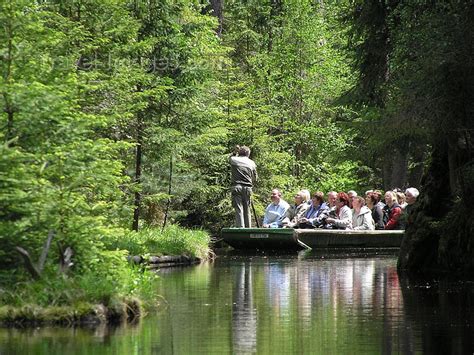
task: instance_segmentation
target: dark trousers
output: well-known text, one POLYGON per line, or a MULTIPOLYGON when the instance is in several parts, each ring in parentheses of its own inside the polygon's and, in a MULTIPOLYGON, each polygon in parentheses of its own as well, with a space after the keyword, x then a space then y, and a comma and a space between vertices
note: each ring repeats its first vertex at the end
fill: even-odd
POLYGON ((235 223, 236 227, 243 228, 251 228, 251 211, 250 200, 252 192, 252 188, 250 187, 240 185, 236 185, 231 188, 232 204, 235 210, 235 223))

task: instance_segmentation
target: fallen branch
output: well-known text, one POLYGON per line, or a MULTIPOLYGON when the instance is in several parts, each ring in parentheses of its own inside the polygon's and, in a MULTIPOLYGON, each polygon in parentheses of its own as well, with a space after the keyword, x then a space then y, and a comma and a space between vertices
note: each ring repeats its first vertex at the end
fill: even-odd
POLYGON ((20 247, 15 247, 15 248, 20 255, 21 255, 23 259, 27 270, 35 280, 39 280, 41 277, 41 272, 37 269, 32 261, 30 256, 28 252, 24 249, 20 247))

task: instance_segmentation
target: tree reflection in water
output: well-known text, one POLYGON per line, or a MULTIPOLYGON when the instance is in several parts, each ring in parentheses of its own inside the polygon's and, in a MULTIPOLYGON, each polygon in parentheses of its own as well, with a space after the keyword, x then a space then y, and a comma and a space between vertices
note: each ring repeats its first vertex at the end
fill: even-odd
POLYGON ((474 297, 474 284, 467 282, 429 282, 399 280, 396 270, 396 256, 330 254, 324 253, 301 256, 224 256, 213 263, 161 272, 157 292, 164 297, 166 306, 156 313, 148 316, 137 327, 90 331, 63 329, 14 330, 0 329, 0 353, 10 354, 38 353, 63 354, 66 348, 68 353, 119 354, 142 353, 191 354, 267 354, 346 353, 354 354, 425 353, 461 354, 473 353, 474 297))

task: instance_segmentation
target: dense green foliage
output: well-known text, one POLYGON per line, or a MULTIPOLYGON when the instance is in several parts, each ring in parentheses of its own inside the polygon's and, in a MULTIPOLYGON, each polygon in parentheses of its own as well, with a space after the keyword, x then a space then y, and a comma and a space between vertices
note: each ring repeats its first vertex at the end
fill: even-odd
MULTIPOLYGON (((206 84, 206 72, 212 68, 197 61, 198 56, 212 52, 216 40, 213 31, 214 20, 200 14, 192 3, 163 2, 141 10, 136 3, 123 1, 58 2, 2 1, 0 11, 2 30, 0 34, 2 113, 0 117, 1 162, 0 181, 0 253, 2 270, 11 270, 2 277, 2 284, 13 284, 14 291, 5 292, 5 302, 16 303, 16 297, 26 302, 33 301, 24 297, 37 294, 21 283, 16 290, 14 283, 28 278, 14 247, 27 249, 32 261, 43 274, 43 279, 30 286, 43 291, 41 304, 55 303, 50 298, 62 298, 60 289, 84 289, 83 299, 94 301, 109 297, 129 295, 143 283, 138 282, 126 262, 126 252, 110 247, 116 238, 125 238, 133 216, 133 192, 145 190, 147 185, 126 172, 134 165, 133 150, 140 143, 155 154, 144 155, 150 160, 160 152, 166 156, 180 151, 173 146, 173 140, 180 141, 188 129, 195 130, 199 123, 195 120, 188 123, 178 111, 167 106, 172 100, 182 102, 184 95, 192 99, 206 84), (60 257, 67 246, 73 251, 70 281, 56 276, 60 257), (39 261, 48 234, 54 236, 43 271, 39 261), (165 68, 158 67, 160 58, 159 50, 166 51, 166 58, 177 63, 167 63, 165 68), (158 34, 171 23, 174 31, 158 34), (152 12, 156 17, 146 16, 146 11, 152 12), (51 287, 43 287, 45 282, 51 282, 51 287)), ((178 108, 189 115, 195 115, 199 108, 188 111, 185 103, 178 108)), ((76 295, 68 302, 75 303, 76 295)))
POLYGON ((280 188, 287 199, 300 188, 324 191, 418 185, 428 153, 447 144, 446 159, 449 189, 445 201, 455 201, 460 212, 472 192, 472 83, 470 79, 472 47, 472 6, 467 0, 448 4, 415 1, 409 4, 396 1, 242 1, 211 2, 218 10, 194 0, 157 0, 146 2, 123 0, 54 1, 5 0, 0 3, 0 107, 0 266, 19 280, 26 278, 15 247, 26 248, 34 262, 39 259, 48 235, 54 235, 43 275, 54 275, 60 257, 67 246, 74 251, 71 275, 114 275, 106 265, 124 259, 123 249, 133 252, 185 252, 202 256, 207 237, 199 231, 187 233, 173 227, 160 234, 158 230, 167 223, 206 229, 214 233, 231 224, 233 211, 230 204, 228 155, 236 144, 249 144, 261 178, 254 191, 257 214, 262 215, 271 188, 280 188))
POLYGON ((399 267, 417 272, 447 271, 472 275, 474 270, 470 245, 473 234, 473 216, 471 207, 474 147, 472 133, 474 128, 473 109, 474 88, 472 82, 472 66, 474 27, 472 23, 474 7, 471 1, 437 2, 388 0, 375 2, 355 1, 349 15, 345 17, 354 51, 354 63, 359 75, 356 85, 348 94, 351 105, 360 117, 354 121, 358 136, 367 139, 362 146, 365 157, 363 161, 382 176, 386 188, 403 185, 407 182, 417 185, 420 180, 423 161, 428 161, 429 165, 421 182, 423 192, 416 213, 411 217, 402 249, 399 267))
POLYGON ((252 147, 261 178, 256 190, 258 212, 262 212, 270 188, 277 187, 289 193, 302 187, 327 190, 359 186, 358 163, 346 158, 353 138, 352 131, 337 124, 336 119, 344 109, 333 104, 349 87, 351 79, 341 26, 337 21, 337 4, 322 5, 307 1, 284 4, 227 2, 220 40, 215 34, 217 20, 193 1, 157 1, 146 3, 114 0, 105 2, 3 2, 2 20, 6 29, 2 34, 2 91, 3 95, 2 136, 4 143, 2 189, 9 192, 2 196, 2 237, 6 239, 6 265, 12 261, 11 247, 20 244, 37 255, 50 229, 56 232, 55 240, 74 248, 77 257, 83 260, 81 253, 94 252, 89 243, 100 249, 107 235, 121 235, 133 222, 134 228, 177 222, 187 226, 201 226, 215 231, 230 223, 232 213, 228 195, 229 178, 227 156, 235 144, 247 144, 252 147))

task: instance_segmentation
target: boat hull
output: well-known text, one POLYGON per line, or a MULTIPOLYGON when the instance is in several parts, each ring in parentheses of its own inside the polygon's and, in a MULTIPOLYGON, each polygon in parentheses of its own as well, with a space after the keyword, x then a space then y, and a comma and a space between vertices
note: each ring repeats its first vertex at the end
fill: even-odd
POLYGON ((313 229, 290 229, 282 228, 278 229, 256 228, 224 228, 221 232, 221 236, 224 241, 235 249, 272 250, 294 250, 324 248, 399 248, 403 239, 404 231, 402 230, 387 231, 383 230, 369 231, 337 230, 313 229))
POLYGON ((301 242, 311 248, 340 247, 367 248, 399 248, 403 239, 404 231, 402 230, 384 230, 364 231, 342 230, 306 229, 297 229, 295 232, 296 238, 301 242))
POLYGON ((221 236, 226 243, 236 249, 271 250, 291 250, 293 249, 300 250, 305 248, 297 239, 293 229, 279 228, 280 229, 258 228, 225 228, 221 230, 221 236))

